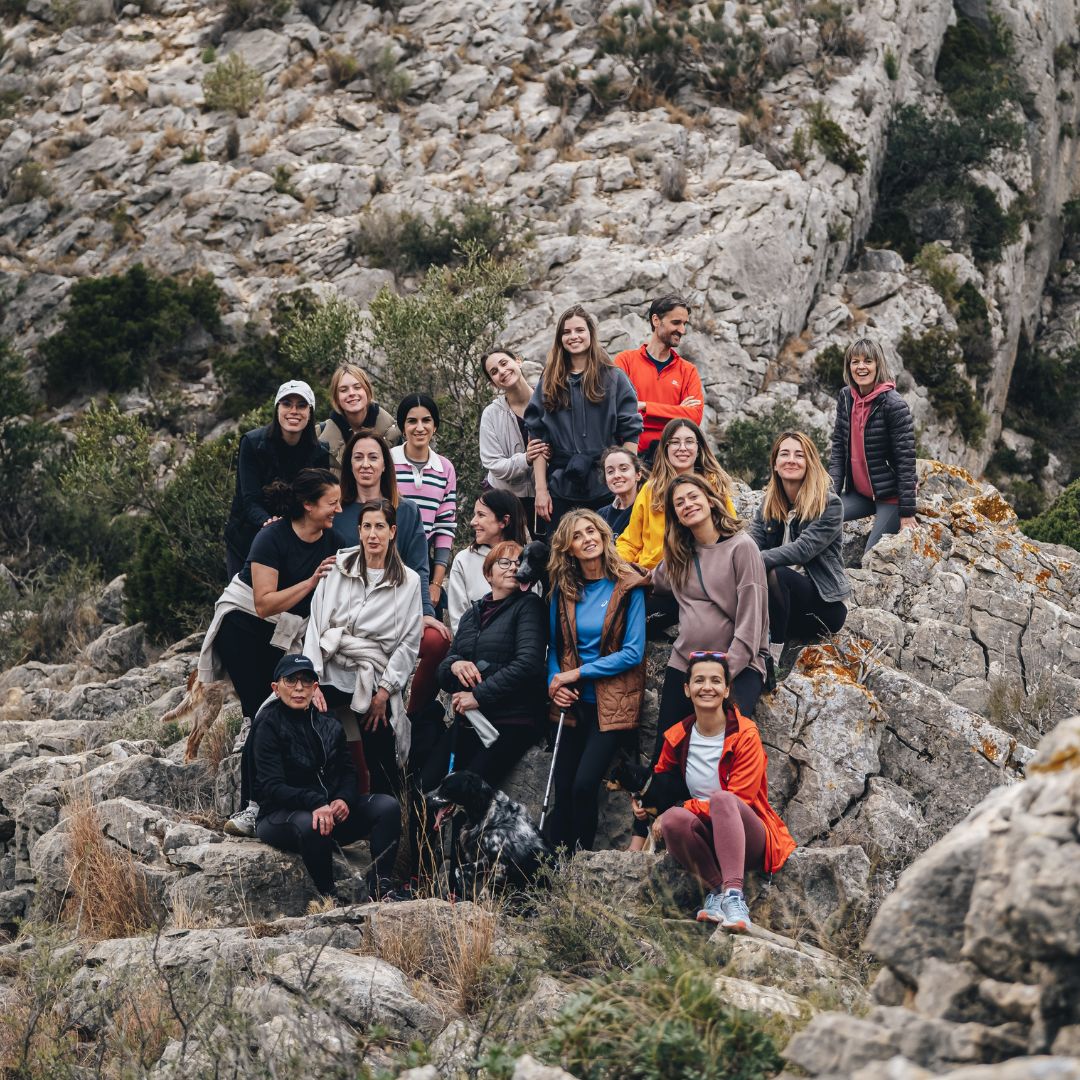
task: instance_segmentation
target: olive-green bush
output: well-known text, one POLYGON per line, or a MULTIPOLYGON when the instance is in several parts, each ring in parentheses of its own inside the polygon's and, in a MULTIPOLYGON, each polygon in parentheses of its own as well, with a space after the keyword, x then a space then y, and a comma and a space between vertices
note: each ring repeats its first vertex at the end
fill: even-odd
POLYGON ((1072 482, 1051 505, 1040 515, 1021 524, 1022 530, 1031 538, 1043 542, 1063 544, 1080 551, 1080 478, 1072 482))
POLYGON ((908 370, 928 391, 931 403, 940 417, 954 419, 960 432, 970 443, 978 444, 985 435, 988 419, 963 371, 964 356, 957 334, 936 326, 917 339, 907 330, 896 347, 908 370))
POLYGON ((769 414, 759 418, 736 419, 730 423, 717 441, 717 451, 722 465, 733 475, 755 488, 762 488, 768 482, 770 452, 777 435, 786 430, 800 430, 812 438, 827 465, 829 449, 829 436, 818 428, 806 426, 788 404, 781 402, 776 405, 769 414))

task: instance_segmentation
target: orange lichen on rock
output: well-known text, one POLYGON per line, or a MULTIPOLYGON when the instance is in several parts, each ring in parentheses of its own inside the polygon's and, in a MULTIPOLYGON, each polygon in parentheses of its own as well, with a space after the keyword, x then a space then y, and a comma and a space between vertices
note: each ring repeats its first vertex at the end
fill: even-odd
POLYGON ((987 737, 983 737, 980 742, 980 747, 979 752, 991 762, 996 762, 999 754, 998 748, 994 742, 987 737))
POLYGON ((1041 588, 1045 588, 1046 584, 1052 576, 1050 571, 1048 569, 1044 569, 1036 573, 1034 580, 1036 585, 1041 588))
POLYGON ((961 479, 975 487, 976 482, 970 473, 966 470, 959 466, 946 464, 932 459, 929 464, 929 472, 933 474, 938 474, 945 473, 953 477, 961 479))
POLYGON ((1014 511, 1004 499, 997 494, 976 497, 970 502, 975 511, 992 522, 999 524, 1006 522, 1015 517, 1014 511))
POLYGON ((875 709, 880 708, 877 700, 860 680, 860 676, 866 674, 862 669, 863 662, 871 656, 874 648, 873 643, 866 639, 850 639, 846 648, 840 649, 834 642, 804 647, 794 667, 797 672, 810 678, 818 689, 824 689, 825 682, 840 683, 855 687, 864 695, 875 709))

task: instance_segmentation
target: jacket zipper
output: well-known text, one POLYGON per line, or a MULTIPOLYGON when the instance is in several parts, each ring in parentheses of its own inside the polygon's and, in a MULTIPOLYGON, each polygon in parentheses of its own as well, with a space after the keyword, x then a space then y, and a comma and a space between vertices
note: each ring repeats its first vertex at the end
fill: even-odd
POLYGON ((314 735, 322 753, 323 759, 323 763, 322 767, 317 769, 317 778, 326 798, 328 805, 331 800, 325 784, 323 771, 328 761, 326 751, 321 736, 315 726, 312 712, 309 707, 309 722, 314 735))

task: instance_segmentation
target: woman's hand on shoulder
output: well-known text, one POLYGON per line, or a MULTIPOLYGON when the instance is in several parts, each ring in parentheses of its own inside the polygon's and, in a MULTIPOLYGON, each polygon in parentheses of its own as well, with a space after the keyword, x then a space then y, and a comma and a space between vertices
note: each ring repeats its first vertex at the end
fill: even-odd
POLYGON ((322 560, 309 580, 309 584, 313 590, 318 586, 319 582, 329 574, 333 569, 336 562, 337 554, 328 556, 322 560))

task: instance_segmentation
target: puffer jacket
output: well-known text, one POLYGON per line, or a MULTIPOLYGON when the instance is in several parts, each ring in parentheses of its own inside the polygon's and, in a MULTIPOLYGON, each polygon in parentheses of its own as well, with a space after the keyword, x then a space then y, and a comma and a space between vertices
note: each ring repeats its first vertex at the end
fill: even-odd
MULTIPOLYGON (((595 689, 599 731, 628 730, 637 728, 645 683, 645 666, 643 662, 630 669, 612 677, 596 679, 593 684, 595 689)), ((647 579, 638 568, 630 564, 624 564, 610 597, 601 632, 600 656, 604 656, 617 651, 622 647, 627 621, 627 613, 631 590, 647 585, 647 579)), ((576 639, 576 602, 560 593, 557 598, 557 644, 561 670, 565 671, 579 666, 576 639)), ((574 725, 572 710, 567 710, 565 724, 574 725)), ((550 711, 553 720, 557 721, 560 710, 554 705, 550 711)))
MULTIPOLYGON (((779 869, 797 846, 787 827, 768 801, 767 758, 757 727, 732 704, 727 710, 723 751, 718 768, 718 787, 737 796, 753 810, 764 826, 766 835, 764 868, 769 874, 779 869)), ((691 732, 696 718, 692 715, 665 731, 660 756, 654 770, 657 774, 677 770, 685 777, 691 732)), ((700 817, 709 818, 709 800, 692 798, 683 803, 684 807, 700 817)))
POLYGON ((439 686, 450 693, 466 689, 452 672, 452 665, 459 660, 470 660, 480 668, 483 680, 472 689, 480 710, 488 720, 497 725, 505 718, 519 721, 526 717, 538 723, 544 715, 547 633, 547 618, 543 601, 533 592, 516 592, 502 601, 486 625, 480 626, 481 601, 473 602, 463 614, 449 651, 438 667, 439 686))
MULTIPOLYGON (((913 419, 907 404, 895 390, 889 390, 873 403, 866 425, 864 440, 864 451, 875 500, 898 499, 900 517, 915 516, 916 484, 916 458, 913 419)), ((854 490, 851 462, 851 427, 852 389, 846 386, 839 393, 830 456, 829 473, 836 491, 840 494, 854 490)))
POLYGON ((253 792, 258 803, 260 818, 276 810, 313 810, 340 798, 352 808, 358 800, 357 779, 352 759, 347 750, 345 733, 337 719, 329 714, 320 713, 312 706, 303 711, 291 709, 275 698, 260 709, 252 726, 254 779, 253 792))

